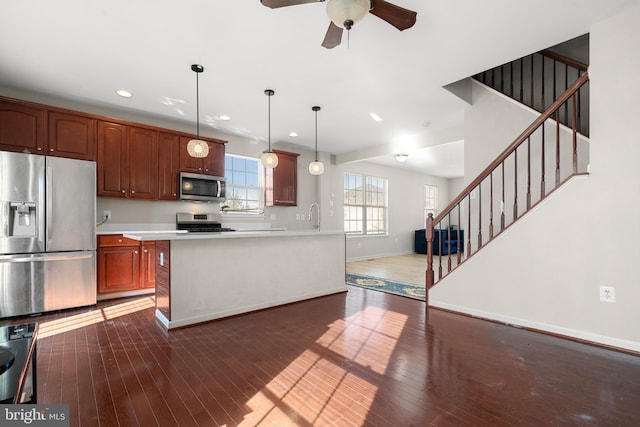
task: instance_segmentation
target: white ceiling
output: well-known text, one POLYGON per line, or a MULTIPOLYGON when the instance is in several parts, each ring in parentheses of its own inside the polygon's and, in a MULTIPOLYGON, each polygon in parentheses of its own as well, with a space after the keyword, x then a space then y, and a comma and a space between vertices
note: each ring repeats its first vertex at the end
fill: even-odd
POLYGON ((273 9, 262 6, 259 0, 160 0, 152 2, 139 0, 85 1, 75 0, 0 0, 0 87, 177 120, 196 124, 195 74, 189 67, 196 62, 206 69, 200 76, 200 126, 264 141, 267 137, 267 87, 276 90, 271 100, 271 143, 282 141, 313 149, 315 130, 313 105, 323 107, 318 114, 318 149, 343 156, 393 164, 392 154, 412 140, 414 149, 404 166, 443 176, 462 176, 462 160, 451 153, 461 152, 461 141, 439 149, 418 149, 430 145, 428 134, 460 124, 465 103, 441 87, 486 69, 586 33, 594 22, 631 6, 640 4, 640 0, 451 0, 447 1, 395 0, 391 2, 417 12, 417 24, 403 33, 370 14, 351 31, 349 46, 344 33, 342 45, 330 50, 320 47, 329 23, 323 2, 273 9), (114 92, 121 88, 135 93, 132 99, 119 98, 114 92), (431 159, 443 152, 441 161, 418 161, 430 151, 431 159), (376 113, 385 120, 376 124, 368 114, 376 113), (225 113, 233 118, 225 123, 216 118, 225 113), (295 130, 300 137, 287 136, 295 130))

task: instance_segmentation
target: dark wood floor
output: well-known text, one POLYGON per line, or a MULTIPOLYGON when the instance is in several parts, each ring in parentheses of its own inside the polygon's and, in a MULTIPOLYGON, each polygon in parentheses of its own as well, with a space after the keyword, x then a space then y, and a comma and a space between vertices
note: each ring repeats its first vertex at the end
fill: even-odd
POLYGON ((90 310, 75 310, 41 316, 38 355, 38 390, 40 403, 70 403, 71 426, 234 426, 238 425, 295 426, 418 426, 505 425, 536 426, 559 425, 632 426, 640 422, 640 357, 599 348, 437 310, 425 314, 424 302, 352 287, 349 292, 168 332, 155 322, 152 297, 103 302, 90 310))

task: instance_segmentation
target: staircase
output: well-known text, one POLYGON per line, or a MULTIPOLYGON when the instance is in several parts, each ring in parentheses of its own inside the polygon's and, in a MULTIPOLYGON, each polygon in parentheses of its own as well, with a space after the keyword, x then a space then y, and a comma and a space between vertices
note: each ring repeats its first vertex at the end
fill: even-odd
POLYGON ((439 214, 434 218, 431 213, 427 218, 425 231, 427 243, 426 298, 428 307, 428 290, 466 261, 574 176, 587 174, 588 156, 588 74, 586 65, 549 51, 543 51, 516 60, 476 75, 474 79, 541 113, 538 117, 439 214), (434 253, 447 255, 434 256, 434 253), (458 234, 459 229, 466 230, 458 234))

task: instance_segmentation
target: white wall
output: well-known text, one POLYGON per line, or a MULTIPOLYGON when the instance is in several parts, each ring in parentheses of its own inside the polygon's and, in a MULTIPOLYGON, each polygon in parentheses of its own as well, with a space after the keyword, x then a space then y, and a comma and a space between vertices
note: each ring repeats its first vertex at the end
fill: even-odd
POLYGON ((358 162, 332 166, 332 185, 334 197, 334 214, 331 218, 330 228, 335 229, 343 229, 343 177, 345 172, 388 178, 389 209, 388 216, 388 235, 382 236, 347 237, 347 260, 375 258, 414 252, 414 230, 425 228, 423 210, 424 184, 439 186, 439 208, 444 208, 450 200, 449 193, 448 180, 397 168, 384 166, 366 162, 358 162))
MULTIPOLYGON (((636 224, 640 205, 634 189, 640 179, 639 108, 640 86, 637 80, 640 58, 633 54, 640 45, 640 8, 635 8, 594 25, 590 35, 591 135, 590 176, 573 181, 550 197, 518 224, 506 232, 430 291, 430 300, 433 305, 450 308, 480 316, 633 350, 640 351, 640 309, 640 277, 635 267, 640 256, 640 227, 636 224), (599 302, 599 287, 603 285, 616 287, 616 303, 599 302)), ((475 155, 479 146, 466 143, 465 159, 476 164, 469 169, 482 170, 475 155)), ((500 126, 497 117, 487 139, 508 135, 513 129, 500 126)), ((468 136, 477 135, 485 125, 469 125, 468 136)), ((488 146, 486 152, 494 152, 496 147, 488 146)))

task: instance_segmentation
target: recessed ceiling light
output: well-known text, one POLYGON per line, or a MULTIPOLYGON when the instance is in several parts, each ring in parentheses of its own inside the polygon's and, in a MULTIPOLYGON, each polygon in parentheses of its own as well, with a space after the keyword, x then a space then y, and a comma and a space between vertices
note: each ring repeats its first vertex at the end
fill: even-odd
POLYGON ((231 120, 231 117, 227 115, 223 115, 225 114, 218 116, 219 119, 223 121, 227 121, 231 120))
POLYGON ((370 113, 371 118, 377 122, 381 122, 384 120, 381 117, 374 113, 370 113))
POLYGON ((117 89, 116 94, 124 98, 130 98, 134 95, 132 93, 125 90, 118 90, 117 89))
POLYGON ((297 137, 299 136, 297 132, 293 131, 289 133, 289 136, 292 137, 297 137))

